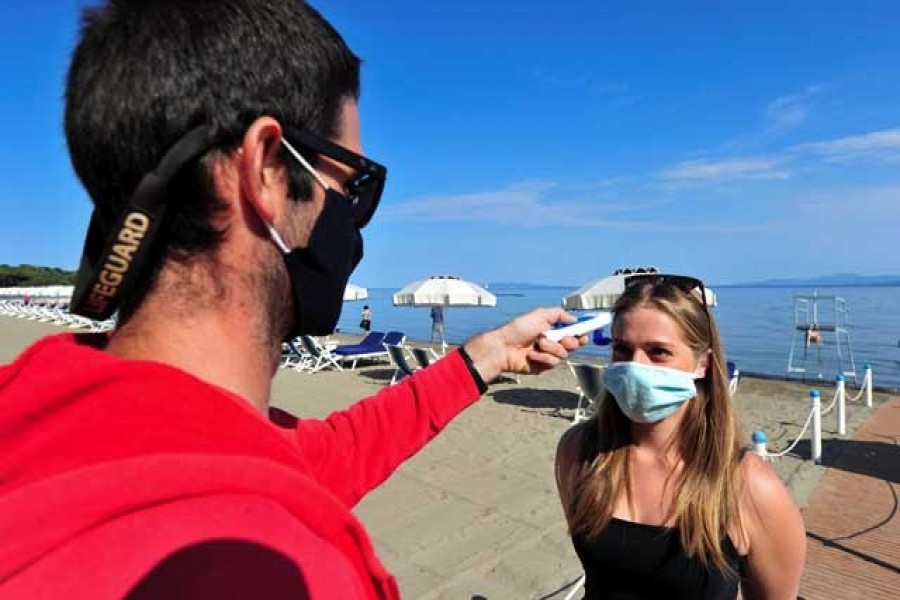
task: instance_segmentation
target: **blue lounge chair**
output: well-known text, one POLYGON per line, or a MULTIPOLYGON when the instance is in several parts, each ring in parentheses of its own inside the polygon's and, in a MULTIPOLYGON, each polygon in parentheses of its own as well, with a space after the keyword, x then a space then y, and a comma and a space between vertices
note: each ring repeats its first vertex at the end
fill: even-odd
POLYGON ((357 344, 339 346, 332 352, 343 362, 352 361, 351 370, 355 368, 358 360, 389 360, 389 354, 384 345, 402 345, 406 338, 404 333, 397 331, 388 331, 387 333, 371 332, 357 344))
POLYGON ((388 331, 384 337, 383 344, 388 345, 403 345, 406 339, 406 337, 404 333, 397 331, 388 331))
POLYGON ((352 361, 351 370, 355 368, 359 360, 364 359, 387 358, 387 353, 383 346, 386 337, 386 333, 374 331, 367 334, 359 343, 342 345, 337 346, 332 352, 335 357, 343 363, 352 361))

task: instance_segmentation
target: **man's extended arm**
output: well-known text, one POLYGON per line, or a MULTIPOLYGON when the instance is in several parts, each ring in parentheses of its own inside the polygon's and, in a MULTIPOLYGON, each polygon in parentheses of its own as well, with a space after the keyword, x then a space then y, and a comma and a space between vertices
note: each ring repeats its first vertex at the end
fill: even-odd
POLYGON ((504 372, 538 373, 554 367, 572 351, 586 342, 586 338, 564 337, 559 343, 549 340, 541 335, 557 322, 570 323, 575 319, 560 309, 535 309, 497 329, 477 336, 463 344, 472 362, 472 372, 459 351, 452 352, 440 361, 344 411, 335 412, 323 421, 300 421, 296 428, 298 445, 318 480, 351 506, 384 480, 404 461, 420 449, 448 424, 450 420, 480 397, 475 373, 484 381, 491 381, 504 372))
POLYGON ((383 388, 379 393, 355 404, 346 410, 335 412, 324 420, 301 420, 296 427, 297 441, 316 478, 351 507, 366 494, 382 482, 403 462, 420 449, 449 423, 452 418, 479 398, 479 389, 457 350, 426 369, 422 370, 394 385, 383 388))

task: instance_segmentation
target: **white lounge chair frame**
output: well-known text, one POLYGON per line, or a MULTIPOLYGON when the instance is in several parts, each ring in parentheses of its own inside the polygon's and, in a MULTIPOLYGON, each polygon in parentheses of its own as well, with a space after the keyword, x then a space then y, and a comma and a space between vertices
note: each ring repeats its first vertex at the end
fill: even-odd
POLYGON ((299 364, 294 368, 298 371, 307 371, 311 373, 315 373, 324 369, 333 367, 339 371, 344 371, 336 357, 315 338, 307 335, 300 336, 302 348, 309 354, 310 360, 299 364))
POLYGON ((587 363, 569 363, 568 365, 577 383, 576 390, 579 395, 578 403, 571 424, 574 425, 589 418, 597 408, 597 404, 602 397, 605 390, 602 381, 603 366, 587 363))

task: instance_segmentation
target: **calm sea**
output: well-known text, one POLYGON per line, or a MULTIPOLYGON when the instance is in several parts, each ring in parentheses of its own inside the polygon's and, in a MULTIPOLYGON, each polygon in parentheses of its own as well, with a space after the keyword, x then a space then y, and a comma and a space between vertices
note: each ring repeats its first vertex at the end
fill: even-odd
MULTIPOLYGON (((786 377, 793 332, 794 295, 814 293, 812 288, 721 287, 717 289, 718 305, 713 311, 720 328, 729 360, 735 361, 742 372, 786 377)), ((845 299, 849 310, 849 330, 856 367, 861 383, 864 363, 872 364, 876 385, 900 389, 900 287, 817 287, 819 296, 837 295, 845 299)), ((447 335, 449 343, 460 343, 477 332, 499 326, 514 316, 538 306, 559 306, 563 296, 574 290, 567 287, 510 287, 490 289, 497 297, 497 306, 490 308, 446 308, 445 313, 447 335)), ((393 307, 391 298, 396 289, 370 289, 367 301, 345 302, 339 325, 341 331, 360 334, 359 315, 364 304, 368 304, 373 312, 372 326, 374 330, 401 330, 412 341, 427 341, 430 335, 429 308, 393 307)), ((821 350, 813 346, 807 357, 807 367, 816 375, 821 371, 825 379, 832 381, 838 370, 833 335, 827 334, 821 350)), ((578 355, 604 358, 608 356, 607 348, 588 346, 578 351, 578 355)), ((833 303, 820 302, 820 323, 833 322, 833 303)), ((805 346, 798 341, 798 351, 802 354, 805 346)))

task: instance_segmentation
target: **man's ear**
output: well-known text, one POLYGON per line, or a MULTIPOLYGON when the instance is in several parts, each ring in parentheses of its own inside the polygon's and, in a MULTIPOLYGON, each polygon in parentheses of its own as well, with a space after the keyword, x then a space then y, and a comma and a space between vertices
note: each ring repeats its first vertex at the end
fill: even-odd
POLYGON ((277 158, 281 146, 282 130, 278 121, 271 117, 264 116, 255 120, 246 131, 239 152, 238 164, 241 192, 244 199, 253 206, 260 219, 267 224, 274 224, 277 215, 283 212, 283 206, 286 196, 286 177, 284 167, 277 158))

